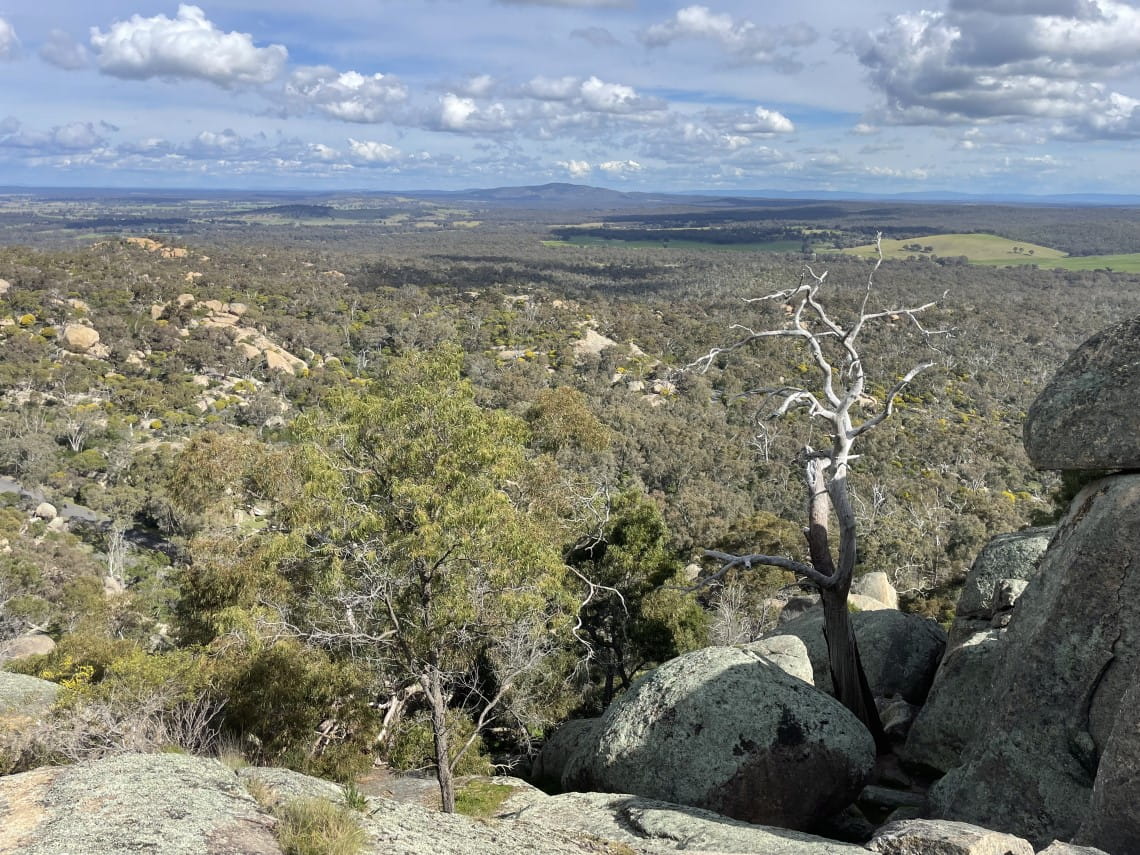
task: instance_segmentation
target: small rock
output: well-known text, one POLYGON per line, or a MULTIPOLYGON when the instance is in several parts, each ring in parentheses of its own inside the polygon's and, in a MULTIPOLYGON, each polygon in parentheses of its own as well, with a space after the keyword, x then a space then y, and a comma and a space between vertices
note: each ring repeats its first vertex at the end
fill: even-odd
POLYGON ((741 646, 745 649, 757 653, 771 661, 788 674, 802 680, 810 685, 814 685, 814 674, 807 648, 802 639, 794 635, 775 635, 741 646))
POLYGON ((916 819, 890 823, 879 829, 866 848, 884 855, 1034 855, 1034 850, 1028 841, 1014 836, 959 822, 916 819))
POLYGON ((867 573, 855 579, 852 584, 850 592, 875 599, 889 608, 898 609, 898 594, 885 572, 876 571, 867 573))
POLYGON ((1038 855, 1108 855, 1110 854, 1101 849, 1090 846, 1077 845, 1058 841, 1054 841, 1047 847, 1039 852, 1038 855))
POLYGON ((65 347, 72 352, 81 354, 86 353, 100 341, 99 333, 91 327, 76 323, 65 325, 61 338, 65 347))
POLYGON ((42 633, 33 633, 14 638, 0 644, 0 662, 19 660, 33 656, 50 654, 55 648, 56 642, 49 636, 42 633))

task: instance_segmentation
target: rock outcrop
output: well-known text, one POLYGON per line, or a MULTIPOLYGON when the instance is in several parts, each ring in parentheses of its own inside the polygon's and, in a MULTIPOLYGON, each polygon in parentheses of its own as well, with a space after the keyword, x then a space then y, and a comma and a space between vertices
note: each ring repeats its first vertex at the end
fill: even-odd
POLYGON ((51 653, 56 647, 55 641, 49 636, 43 633, 30 633, 0 643, 0 663, 51 653))
POLYGON ((802 639, 792 634, 780 634, 770 636, 743 646, 747 650, 754 652, 776 665, 787 673, 802 680, 810 685, 814 685, 814 669, 807 648, 802 639))
POLYGON ((732 818, 790 828, 808 828, 813 821, 841 810, 856 797, 874 764, 875 748, 871 736, 858 720, 838 702, 752 652, 738 648, 712 647, 676 658, 639 679, 601 718, 592 749, 574 755, 563 774, 563 790, 597 790, 628 793, 704 808, 732 818))
POLYGON ((1140 469, 1140 432, 1137 428, 1136 403, 1140 398, 1140 320, 1138 316, 1109 327, 1082 344, 1066 361, 1029 409, 1024 428, 1025 447, 1031 461, 1041 469, 1140 469))
POLYGON ((1099 760, 1106 748, 1125 692, 1140 660, 1140 475, 1123 475, 1091 483, 1076 497, 1041 562, 1039 573, 1023 595, 996 670, 992 697, 979 700, 978 709, 992 712, 963 756, 963 765, 951 771, 930 793, 937 815, 1007 830, 1039 844, 1052 839, 1071 840, 1086 817, 1099 760))
POLYGON ((928 696, 909 733, 902 754, 908 763, 943 773, 959 764, 962 752, 975 736, 980 718, 976 707, 978 699, 990 697, 995 668, 1004 645, 1005 633, 1014 605, 1013 590, 1023 591, 1029 579, 1037 574, 1040 559, 1054 531, 1054 527, 1043 527, 998 536, 989 542, 978 555, 969 571, 959 599, 944 658, 938 668, 928 696))
POLYGON ((995 667, 1004 646, 1004 631, 994 629, 976 633, 948 651, 936 674, 931 690, 909 731, 901 756, 908 764, 944 773, 960 763, 962 753, 976 735, 980 716, 977 704, 991 695, 995 667))
POLYGON ((97 330, 84 324, 72 323, 64 327, 61 337, 62 342, 67 349, 74 353, 83 354, 87 353, 100 342, 100 336, 97 330))
POLYGON ((899 604, 898 593, 889 580, 887 574, 881 571, 875 571, 864 574, 853 581, 851 588, 851 593, 857 595, 870 598, 892 609, 897 609, 899 604))
POLYGON ((1140 803, 1140 670, 1132 677, 1119 706, 1117 716, 1100 759, 1088 813, 1076 839, 1115 853, 1140 853, 1140 813, 1137 808, 1140 803))
POLYGON ((949 648, 953 648, 975 633, 989 630, 995 611, 995 593, 1002 580, 1030 580, 1037 574, 1040 561, 1056 528, 1049 525, 1001 535, 992 539, 976 557, 967 576, 957 604, 955 619, 949 635, 949 648))
MULTIPOLYGON (((873 694, 880 697, 899 696, 910 703, 919 704, 925 700, 945 648, 947 634, 937 623, 917 615, 907 614, 891 609, 853 613, 851 617, 858 643, 860 656, 873 694)), ((775 633, 796 635, 804 641, 813 666, 815 685, 823 691, 832 692, 822 610, 812 610, 779 626, 775 633)))

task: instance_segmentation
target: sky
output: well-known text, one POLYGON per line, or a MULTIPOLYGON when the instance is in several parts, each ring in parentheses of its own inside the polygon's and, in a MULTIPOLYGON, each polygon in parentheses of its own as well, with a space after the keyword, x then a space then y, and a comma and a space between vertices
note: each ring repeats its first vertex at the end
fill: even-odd
POLYGON ((0 185, 341 190, 459 189, 564 182, 640 191, 953 192, 989 194, 1140 193, 1140 0, 708 0, 699 3, 628 0, 220 0, 185 3, 138 0, 0 0, 0 185))

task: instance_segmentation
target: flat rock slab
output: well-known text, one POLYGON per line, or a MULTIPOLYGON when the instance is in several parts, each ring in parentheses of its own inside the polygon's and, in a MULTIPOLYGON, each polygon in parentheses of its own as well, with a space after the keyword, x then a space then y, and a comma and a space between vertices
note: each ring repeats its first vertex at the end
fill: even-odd
POLYGON ((172 754, 154 755, 125 755, 64 767, 43 768, 0 778, 0 852, 24 855, 67 855, 135 852, 168 855, 282 855, 273 831, 273 821, 261 812, 235 775, 219 762, 172 754))
POLYGON ((866 848, 884 855, 1034 855, 1034 850, 1030 843, 1022 838, 959 822, 916 819, 889 823, 879 829, 866 848))
POLYGON ((768 855, 853 855, 867 852, 862 847, 830 840, 805 833, 741 822, 699 809, 626 794, 570 793, 549 798, 521 811, 518 816, 522 823, 583 833, 630 846, 641 852, 697 852, 764 853, 768 855))
POLYGON ((1030 407, 1024 426, 1024 444, 1031 462, 1041 469, 1133 469, 1140 468, 1140 374, 1140 315, 1112 326, 1095 335, 1074 351, 1030 407))

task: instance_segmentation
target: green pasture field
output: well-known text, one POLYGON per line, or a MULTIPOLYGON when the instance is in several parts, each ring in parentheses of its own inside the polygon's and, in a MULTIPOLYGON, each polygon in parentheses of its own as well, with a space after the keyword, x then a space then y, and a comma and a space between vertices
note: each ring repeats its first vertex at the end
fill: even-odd
MULTIPOLYGON (((1044 246, 1011 240, 993 235, 976 233, 972 234, 942 234, 902 240, 882 240, 883 258, 902 259, 932 256, 947 257, 966 256, 971 264, 991 266, 1012 266, 1035 265, 1043 268, 1082 271, 1104 269, 1119 272, 1140 272, 1140 253, 1086 256, 1069 256, 1059 250, 1044 246), (915 244, 933 249, 930 253, 904 249, 915 244)), ((873 244, 868 244, 845 251, 866 258, 874 258, 877 250, 873 244)))
MULTIPOLYGON (((932 255, 940 257, 966 256, 973 264, 1036 264, 1044 266, 1065 257, 1065 253, 1049 247, 1009 239, 990 234, 969 233, 965 234, 939 234, 901 240, 885 239, 881 241, 884 258, 902 260, 932 255), (915 246, 930 247, 931 252, 917 251, 905 248, 915 246)), ((870 258, 876 257, 876 248, 874 243, 848 249, 844 252, 870 258)))

